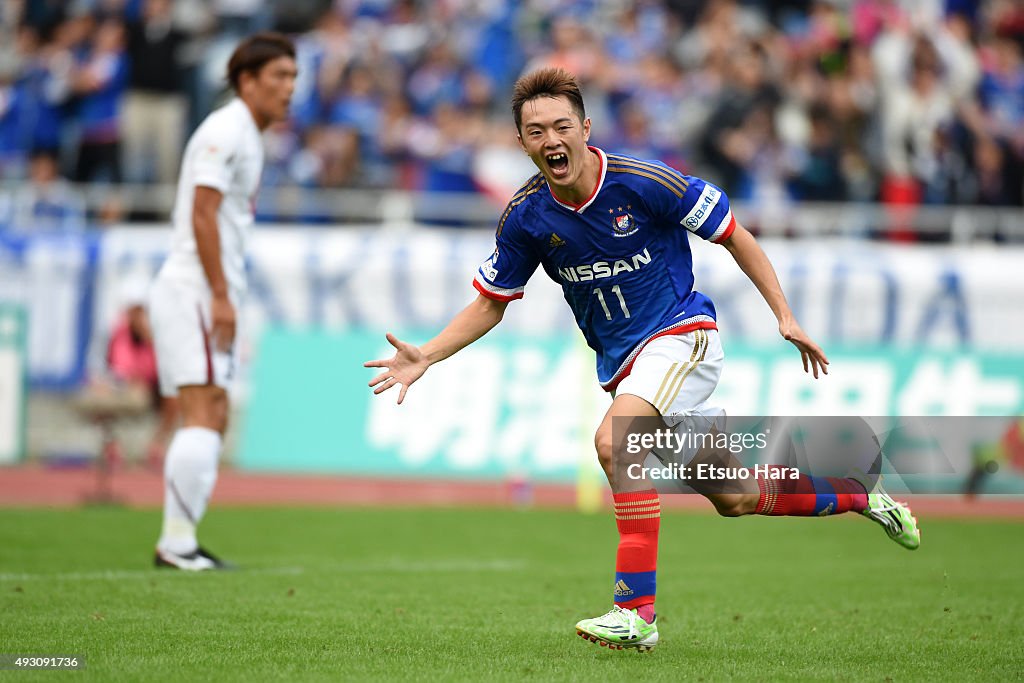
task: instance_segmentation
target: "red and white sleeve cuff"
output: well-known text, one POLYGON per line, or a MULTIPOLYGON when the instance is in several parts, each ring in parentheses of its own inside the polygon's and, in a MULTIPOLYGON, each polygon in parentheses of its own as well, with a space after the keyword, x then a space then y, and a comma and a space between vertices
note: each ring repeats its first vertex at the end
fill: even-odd
POLYGON ((473 285, 480 294, 490 299, 502 302, 509 302, 523 297, 525 287, 511 288, 499 288, 487 282, 478 274, 473 281, 473 285))
POLYGON ((736 225, 736 221, 730 209, 715 231, 708 239, 713 242, 720 244, 729 238, 735 229, 736 225))

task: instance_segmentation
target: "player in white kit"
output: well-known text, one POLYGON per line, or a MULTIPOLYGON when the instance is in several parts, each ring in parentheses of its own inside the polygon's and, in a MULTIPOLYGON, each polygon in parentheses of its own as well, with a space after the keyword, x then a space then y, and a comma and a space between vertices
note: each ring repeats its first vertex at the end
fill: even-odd
POLYGON ((205 511, 216 480, 218 460, 229 412, 228 392, 237 360, 236 312, 246 291, 245 257, 254 218, 254 202, 263 164, 262 131, 273 123, 287 118, 297 72, 294 45, 281 34, 261 33, 242 40, 229 59, 227 76, 236 97, 209 115, 192 135, 185 149, 172 217, 173 239, 171 250, 152 287, 150 305, 162 394, 178 397, 183 423, 170 443, 165 460, 165 494, 163 524, 155 555, 155 566, 192 570, 218 569, 227 566, 197 543, 196 528, 205 511))

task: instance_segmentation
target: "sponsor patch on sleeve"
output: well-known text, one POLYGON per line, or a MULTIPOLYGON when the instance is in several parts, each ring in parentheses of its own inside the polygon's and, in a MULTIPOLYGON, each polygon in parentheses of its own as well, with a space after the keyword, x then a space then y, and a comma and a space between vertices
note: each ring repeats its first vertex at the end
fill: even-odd
POLYGON ((493 255, 481 265, 480 270, 481 274, 489 281, 493 283, 497 279, 499 270, 495 266, 498 259, 498 249, 496 248, 493 255))
POLYGON ((722 192, 710 184, 705 184, 704 188, 694 206, 691 210, 679 223, 692 232, 697 232, 704 224, 722 197, 722 192))

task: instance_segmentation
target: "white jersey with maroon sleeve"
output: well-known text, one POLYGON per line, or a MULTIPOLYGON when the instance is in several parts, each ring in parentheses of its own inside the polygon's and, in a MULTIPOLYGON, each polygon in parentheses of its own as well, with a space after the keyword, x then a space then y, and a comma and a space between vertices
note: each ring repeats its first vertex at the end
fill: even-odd
MULTIPOLYGON (((248 243, 254 220, 253 204, 262 169, 263 151, 261 134, 247 106, 237 98, 207 117, 191 137, 185 149, 172 218, 173 230, 171 250, 150 292, 150 312, 162 392, 166 396, 177 395, 179 386, 214 385, 229 389, 234 377, 239 345, 238 332, 231 350, 219 350, 213 345, 210 306, 212 296, 197 250, 192 218, 196 187, 211 187, 222 194, 217 220, 222 266, 237 313, 246 288, 245 263, 248 243)), ((239 320, 235 330, 243 328, 239 320)))
POLYGON ((192 135, 185 149, 172 216, 173 236, 170 254, 160 274, 176 280, 206 285, 206 278, 198 257, 192 219, 193 205, 196 188, 202 186, 218 190, 223 196, 217 217, 223 271, 234 296, 240 296, 246 289, 245 260, 247 247, 254 220, 253 206, 262 170, 264 153, 261 134, 247 106, 242 100, 237 98, 210 114, 192 135))

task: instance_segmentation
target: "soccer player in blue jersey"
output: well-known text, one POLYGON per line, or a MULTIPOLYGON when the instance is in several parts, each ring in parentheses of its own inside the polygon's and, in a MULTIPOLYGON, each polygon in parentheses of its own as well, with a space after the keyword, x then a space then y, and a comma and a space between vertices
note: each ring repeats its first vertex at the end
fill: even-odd
MULTIPOLYGON (((804 369, 816 378, 829 367, 825 354, 795 321, 769 260, 750 233, 735 220, 724 191, 696 177, 685 176, 663 164, 614 154, 587 145, 591 127, 575 78, 561 69, 545 69, 523 76, 515 85, 512 105, 520 143, 540 171, 515 194, 498 222, 495 253, 479 269, 473 282, 480 295, 431 340, 419 348, 387 335, 396 352, 393 358, 366 362, 367 367, 384 368, 370 383, 376 395, 400 384, 398 403, 429 366, 453 355, 500 323, 507 303, 523 296, 526 283, 539 265, 561 287, 587 343, 596 352, 598 380, 615 397, 595 435, 596 452, 612 486, 619 536, 612 610, 602 616, 577 622, 577 633, 590 641, 616 649, 651 650, 659 640, 654 608, 660 505, 657 492, 646 481, 634 482, 614 476, 613 457, 622 457, 612 438, 613 419, 660 418, 671 427, 689 416, 715 413, 707 402, 719 379, 724 357, 717 330, 715 309, 708 297, 693 289, 691 236, 723 245, 762 295, 777 318, 780 335, 800 351, 804 369)), ((891 539, 913 550, 921 539, 909 509, 866 481, 800 475, 797 480, 749 477, 727 491, 704 492, 722 516, 753 514, 817 516, 849 511, 860 511, 883 526, 891 539)))

